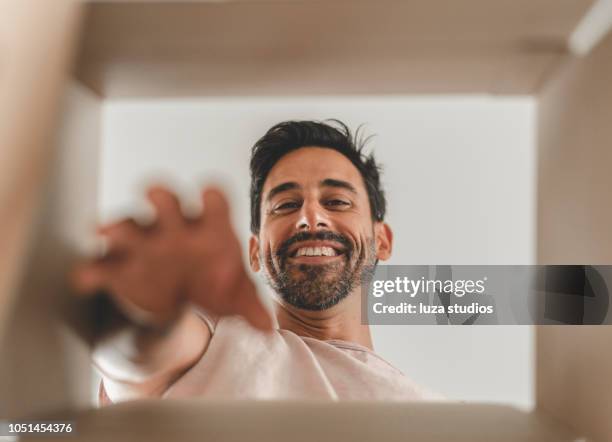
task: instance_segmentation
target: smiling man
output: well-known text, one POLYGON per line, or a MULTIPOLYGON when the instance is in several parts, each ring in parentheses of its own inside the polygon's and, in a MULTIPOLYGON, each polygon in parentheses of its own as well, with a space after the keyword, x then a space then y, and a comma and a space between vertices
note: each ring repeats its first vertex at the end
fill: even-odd
POLYGON ((361 323, 361 282, 368 278, 377 262, 391 257, 393 233, 384 220, 386 204, 377 165, 342 122, 288 121, 272 127, 253 147, 251 161, 251 236, 248 248, 251 270, 263 273, 276 294, 274 315, 264 308, 242 263, 240 246, 230 224, 228 204, 220 190, 208 188, 203 193, 204 212, 197 218, 186 218, 181 212, 177 197, 164 188, 152 188, 147 195, 157 211, 157 222, 147 227, 129 219, 100 229, 110 244, 106 256, 83 264, 76 270, 74 281, 79 292, 88 293, 105 288, 135 323, 98 343, 93 360, 104 378, 100 390, 102 402, 119 401, 142 397, 188 397, 272 399, 297 398, 338 399, 422 400, 435 398, 374 353, 369 327, 361 323))

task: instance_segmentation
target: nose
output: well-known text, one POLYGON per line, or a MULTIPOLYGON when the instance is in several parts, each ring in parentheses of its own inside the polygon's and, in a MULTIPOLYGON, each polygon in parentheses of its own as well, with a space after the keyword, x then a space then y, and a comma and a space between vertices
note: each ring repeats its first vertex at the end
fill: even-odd
POLYGON ((304 202, 300 211, 298 221, 297 219, 296 227, 298 231, 316 231, 330 228, 330 222, 324 209, 318 202, 304 202))

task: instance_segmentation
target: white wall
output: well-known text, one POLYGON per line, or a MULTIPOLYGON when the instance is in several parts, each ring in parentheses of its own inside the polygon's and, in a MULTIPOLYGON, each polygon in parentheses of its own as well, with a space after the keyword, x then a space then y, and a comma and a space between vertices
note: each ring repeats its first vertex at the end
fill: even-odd
MULTIPOLYGON (((154 177, 164 176, 187 193, 195 193, 200 182, 218 178, 228 187, 234 210, 234 223, 245 244, 248 237, 248 163, 250 146, 272 125, 282 120, 338 118, 355 127, 365 122, 367 132, 379 134, 370 144, 385 167, 384 180, 388 193, 390 222, 396 237, 394 257, 390 264, 527 264, 533 262, 534 252, 535 175, 534 142, 535 101, 531 98, 447 97, 371 97, 247 98, 149 101, 113 101, 105 103, 103 113, 103 150, 101 180, 101 213, 106 220, 123 213, 140 198, 144 184, 154 177)), ((376 350, 413 378, 453 398, 511 403, 521 406, 532 405, 532 328, 513 326, 447 327, 379 326, 373 329, 376 350)))

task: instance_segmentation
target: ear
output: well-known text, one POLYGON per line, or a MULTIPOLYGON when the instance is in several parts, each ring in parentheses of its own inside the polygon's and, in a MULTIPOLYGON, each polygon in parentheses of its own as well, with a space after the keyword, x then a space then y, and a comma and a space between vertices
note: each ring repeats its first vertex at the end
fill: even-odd
POLYGON ((384 261, 389 259, 392 253, 393 239, 393 233, 390 227, 386 223, 380 222, 375 223, 376 253, 377 258, 384 261))
POLYGON ((251 235, 249 242, 249 259, 250 267, 252 271, 257 272, 260 270, 259 249, 259 241, 257 236, 251 235))

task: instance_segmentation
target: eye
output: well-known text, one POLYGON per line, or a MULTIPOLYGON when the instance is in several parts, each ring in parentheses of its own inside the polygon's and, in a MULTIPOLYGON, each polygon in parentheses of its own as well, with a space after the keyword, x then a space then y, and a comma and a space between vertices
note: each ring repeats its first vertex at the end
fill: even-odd
POLYGON ((325 205, 328 206, 337 208, 341 208, 350 206, 350 203, 344 200, 336 199, 332 199, 325 202, 325 205))
POLYGON ((298 209, 300 207, 300 203, 296 201, 288 201, 279 204, 272 209, 273 214, 274 213, 283 213, 290 212, 290 211, 298 209))

